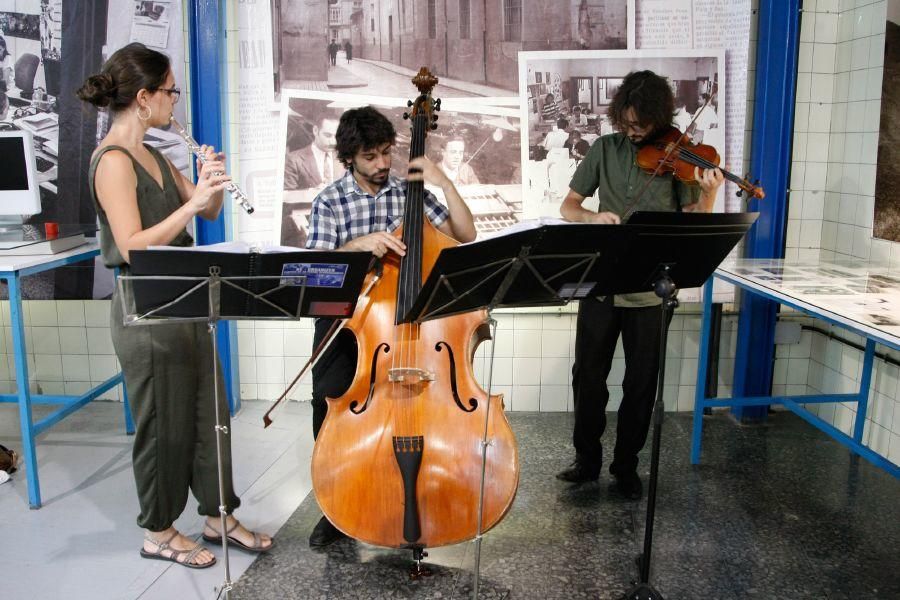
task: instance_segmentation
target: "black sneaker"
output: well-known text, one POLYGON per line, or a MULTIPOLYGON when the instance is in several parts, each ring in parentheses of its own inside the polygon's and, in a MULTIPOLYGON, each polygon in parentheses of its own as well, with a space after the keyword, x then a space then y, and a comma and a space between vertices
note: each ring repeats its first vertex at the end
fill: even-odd
POLYGON ((614 473, 614 479, 609 486, 609 492, 620 496, 630 500, 640 500, 643 493, 643 485, 636 472, 619 475, 614 473))
POLYGON ((575 460, 570 467, 558 473, 555 477, 562 481, 578 484, 593 481, 599 480, 600 467, 592 468, 583 463, 575 460))
POLYGON ((334 542, 347 536, 339 530, 324 516, 323 516, 314 528, 309 538, 309 546, 316 548, 326 547, 334 542))

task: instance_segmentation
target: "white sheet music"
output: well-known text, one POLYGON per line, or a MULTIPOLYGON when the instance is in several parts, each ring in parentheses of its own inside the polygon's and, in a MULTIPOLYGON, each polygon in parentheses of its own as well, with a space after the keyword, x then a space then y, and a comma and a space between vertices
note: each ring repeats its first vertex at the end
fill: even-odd
POLYGON ((207 245, 182 247, 180 246, 149 246, 147 250, 159 250, 163 251, 174 250, 182 251, 215 252, 242 254, 256 253, 261 254, 273 254, 289 252, 305 252, 309 250, 302 248, 276 245, 263 242, 261 243, 251 243, 244 241, 236 240, 207 245))

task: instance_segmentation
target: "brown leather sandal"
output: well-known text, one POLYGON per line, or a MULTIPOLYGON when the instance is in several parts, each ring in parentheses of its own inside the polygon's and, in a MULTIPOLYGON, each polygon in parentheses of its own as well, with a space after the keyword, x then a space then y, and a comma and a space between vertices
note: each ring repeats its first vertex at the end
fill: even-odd
MULTIPOLYGON (((258 532, 251 532, 254 538, 252 545, 248 546, 229 534, 235 530, 241 523, 235 519, 234 524, 226 530, 229 546, 234 546, 249 553, 264 553, 271 549, 274 545, 274 539, 271 539, 269 546, 263 546, 263 541, 258 532)), ((207 522, 205 525, 202 537, 205 541, 214 544, 222 544, 222 535, 209 535, 205 532, 208 530, 215 532, 216 530, 207 522)))
POLYGON ((147 551, 142 547, 139 554, 144 558, 158 560, 169 561, 193 569, 204 569, 212 566, 217 562, 215 557, 210 561, 206 563, 197 563, 193 562, 200 552, 206 548, 199 544, 192 549, 179 551, 171 548, 170 543, 178 534, 176 530, 169 538, 162 542, 155 539, 148 533, 150 532, 145 533, 144 539, 157 546, 156 551, 147 551), (166 555, 162 554, 165 550, 172 554, 166 555), (178 559, 184 554, 184 560, 178 559))

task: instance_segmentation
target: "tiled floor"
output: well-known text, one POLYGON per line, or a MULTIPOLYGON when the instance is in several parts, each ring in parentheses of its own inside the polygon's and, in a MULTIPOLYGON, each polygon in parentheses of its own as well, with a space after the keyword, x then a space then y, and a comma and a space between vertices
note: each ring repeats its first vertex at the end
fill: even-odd
MULTIPOLYGON (((166 562, 143 560, 138 555, 143 533, 135 524, 138 508, 131 467, 131 439, 125 435, 121 404, 96 401, 71 416, 39 438, 38 453, 43 503, 41 510, 29 510, 24 472, 15 473, 11 481, 0 486, 0 565, 6 565, 0 583, 0 596, 3 600, 102 599, 181 600, 215 598, 214 588, 224 580, 220 548, 216 550, 220 565, 206 570, 189 570, 166 562)), ((310 431, 311 410, 308 404, 290 403, 278 409, 273 425, 264 431, 261 418, 269 403, 247 402, 232 424, 235 486, 243 501, 236 515, 247 524, 274 535, 310 491, 309 468, 312 444, 310 431)), ((3 403, 0 407, 0 443, 21 450, 16 406, 3 403)), ((196 514, 196 504, 192 498, 176 526, 185 533, 200 537, 202 518, 196 514)), ((234 549, 229 553, 232 579, 236 580, 252 562, 252 557, 234 549)), ((35 408, 35 421, 46 409, 35 408)))
MULTIPOLYGON (((855 460, 841 447, 790 414, 779 413, 764 427, 739 428, 722 415, 707 420, 703 465, 694 468, 688 463, 689 415, 669 415, 665 425, 652 580, 668 600, 703 598, 892 598, 900 596, 900 521, 897 517, 900 482, 863 461, 855 460)), ((43 436, 38 447, 45 505, 40 511, 28 511, 24 474, 0 486, 0 563, 5 566, 0 599, 211 599, 224 576, 221 566, 198 572, 137 556, 142 534, 134 524, 137 507, 130 467, 130 440, 122 432, 121 404, 93 403, 43 436)), ((234 423, 235 481, 244 503, 238 515, 248 523, 277 536, 277 548, 256 562, 239 551, 231 551, 233 598, 459 598, 470 593, 474 551, 472 543, 429 550, 435 576, 411 583, 406 574, 411 553, 380 549, 345 539, 323 552, 310 552, 306 538, 320 514, 309 492, 309 405, 291 403, 279 411, 274 425, 263 431, 260 417, 268 404, 247 402, 234 423)), ((552 475, 570 461, 571 414, 511 413, 510 418, 520 442, 522 464, 520 489, 510 514, 484 538, 482 557, 482 598, 617 598, 635 575, 633 561, 642 541, 645 503, 632 503, 608 497, 605 480, 577 488, 556 481, 552 475)), ((0 404, 0 443, 19 447, 16 409, 0 404)), ((199 535, 201 521, 191 505, 177 525, 185 531, 199 535)))
MULTIPOLYGON (((651 580, 666 599, 867 599, 900 597, 900 519, 897 514, 900 482, 866 462, 851 459, 846 450, 790 413, 777 413, 765 427, 738 428, 724 414, 707 420, 704 462, 699 468, 689 465, 690 414, 669 415, 665 424, 651 580)), ((642 545, 646 502, 628 502, 608 495, 606 474, 599 482, 576 487, 554 480, 554 473, 568 463, 571 414, 512 413, 509 417, 519 440, 522 465, 519 492, 510 514, 483 539, 481 598, 568 599, 618 599, 637 575, 634 560, 642 545)), ((376 548, 346 539, 319 553, 309 550, 306 537, 320 514, 309 497, 279 532, 278 548, 255 563, 236 585, 234 598, 357 598, 471 598, 474 543, 431 550, 427 561, 435 566, 434 577, 412 581, 407 577, 411 552, 376 548)))

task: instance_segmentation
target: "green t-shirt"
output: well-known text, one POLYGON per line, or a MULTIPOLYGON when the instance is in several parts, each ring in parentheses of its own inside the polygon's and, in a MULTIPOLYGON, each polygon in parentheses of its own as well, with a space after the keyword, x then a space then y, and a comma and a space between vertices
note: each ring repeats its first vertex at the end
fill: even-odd
MULTIPOLYGON (((638 148, 622 132, 601 136, 595 141, 575 172, 569 186, 575 192, 587 198, 598 192, 600 211, 611 212, 623 217, 633 199, 640 192, 651 176, 636 165, 635 161, 638 148)), ((675 179, 670 172, 656 176, 641 197, 634 210, 672 212, 683 206, 697 202, 700 196, 699 186, 689 186, 675 179)), ((616 295, 614 305, 625 307, 645 307, 659 304, 660 300, 653 292, 616 295)))

